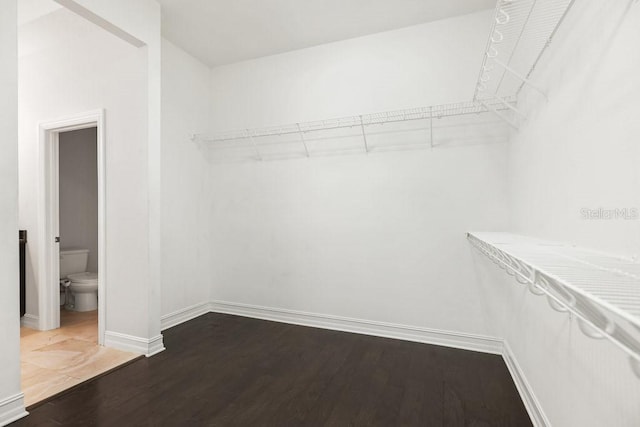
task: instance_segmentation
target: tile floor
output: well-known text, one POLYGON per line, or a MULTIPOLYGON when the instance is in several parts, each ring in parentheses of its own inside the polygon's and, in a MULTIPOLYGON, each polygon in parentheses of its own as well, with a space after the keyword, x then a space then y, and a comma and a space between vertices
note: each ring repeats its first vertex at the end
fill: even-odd
POLYGON ((61 310, 61 328, 49 331, 39 331, 23 327, 21 331, 21 365, 22 387, 25 397, 25 403, 27 407, 140 356, 140 355, 104 347, 98 345, 97 311, 80 313, 61 310))

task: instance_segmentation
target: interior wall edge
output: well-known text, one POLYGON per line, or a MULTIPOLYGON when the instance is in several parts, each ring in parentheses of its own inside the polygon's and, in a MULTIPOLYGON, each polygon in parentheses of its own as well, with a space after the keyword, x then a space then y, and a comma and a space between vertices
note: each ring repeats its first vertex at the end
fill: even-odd
POLYGON ((205 301, 173 312, 162 316, 161 319, 161 329, 162 331, 196 318, 211 311, 209 301, 205 301))
POLYGON ((346 332, 356 333, 415 342, 438 345, 465 350, 476 351, 493 354, 502 354, 502 340, 495 337, 406 325, 335 316, 326 314, 297 311, 279 308, 258 306, 240 303, 214 300, 210 304, 210 312, 229 314, 259 319, 346 332))
POLYGON ((27 313, 21 318, 21 327, 25 327, 36 330, 39 330, 39 316, 34 315, 27 313))
POLYGON ((545 427, 551 425, 544 411, 540 402, 537 398, 520 365, 507 340, 503 340, 503 351, 502 356, 525 407, 535 427, 545 427))
POLYGON ((25 409, 24 402, 24 397, 23 393, 18 393, 0 401, 0 426, 6 426, 28 415, 28 413, 25 409))
POLYGON ((149 358, 165 350, 162 334, 156 336, 151 338, 145 338, 106 330, 104 346, 126 351, 142 354, 149 358))
POLYGON ((0 291, 3 295, 0 299, 0 338, 2 345, 0 352, 0 425, 4 425, 26 415, 20 381, 20 337, 19 326, 20 322, 19 285, 19 256, 16 243, 16 237, 19 229, 18 214, 18 104, 18 57, 17 0, 0 0, 0 86, 0 143, 0 228, 0 291))
POLYGON ((362 334, 442 346, 499 355, 503 354, 502 338, 460 332, 360 319, 335 316, 326 314, 306 312, 270 307, 266 307, 226 301, 213 300, 209 302, 202 302, 166 315, 162 316, 162 331, 168 329, 210 312, 235 315, 239 316, 332 330, 362 334))

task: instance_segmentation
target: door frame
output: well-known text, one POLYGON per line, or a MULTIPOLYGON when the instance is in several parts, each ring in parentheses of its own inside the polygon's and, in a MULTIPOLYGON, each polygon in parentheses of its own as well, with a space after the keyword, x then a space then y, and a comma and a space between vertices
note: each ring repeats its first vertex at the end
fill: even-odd
POLYGON ((97 131, 98 214, 98 267, 99 275, 98 298, 98 344, 103 345, 106 323, 107 258, 106 253, 106 146, 105 109, 98 109, 39 123, 38 214, 39 231, 38 236, 39 249, 38 254, 38 287, 39 329, 44 330, 60 328, 59 259, 60 244, 54 240, 59 233, 59 133, 95 127, 97 131))

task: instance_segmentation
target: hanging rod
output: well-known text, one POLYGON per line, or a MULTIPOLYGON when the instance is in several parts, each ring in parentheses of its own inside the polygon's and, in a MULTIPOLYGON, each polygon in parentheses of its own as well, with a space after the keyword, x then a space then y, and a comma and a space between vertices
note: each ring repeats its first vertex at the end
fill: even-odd
POLYGON ((533 295, 546 296, 552 309, 575 316, 582 332, 592 338, 606 338, 627 353, 634 373, 640 378, 640 265, 637 261, 564 244, 544 241, 507 233, 466 233, 470 243, 499 267, 515 278, 518 283, 527 286, 533 295))
POLYGON ((201 142, 226 142, 259 138, 297 134, 302 135, 312 132, 325 131, 348 128, 359 128, 374 125, 381 125, 406 121, 439 119, 449 117, 469 115, 495 111, 503 111, 511 109, 515 103, 515 96, 504 99, 483 100, 487 105, 477 102, 466 102, 446 104, 416 108, 350 116, 338 118, 296 123, 287 125, 237 130, 210 134, 195 134, 191 136, 192 141, 201 142))

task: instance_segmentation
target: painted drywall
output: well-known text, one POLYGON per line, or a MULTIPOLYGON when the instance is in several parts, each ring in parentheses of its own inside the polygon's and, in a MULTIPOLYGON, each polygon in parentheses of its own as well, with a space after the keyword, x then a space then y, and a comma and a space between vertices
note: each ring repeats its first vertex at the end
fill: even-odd
POLYGON ((17 242, 18 220, 18 138, 17 118, 18 114, 17 65, 17 2, 13 0, 0 0, 0 64, 0 90, 2 94, 0 99, 0 149, 3 153, 0 157, 0 291, 3 295, 0 299, 0 341, 1 345, 0 358, 0 425, 4 425, 26 414, 20 387, 19 318, 19 279, 17 242))
MULTIPOLYGON (((201 148, 211 160, 210 178, 213 209, 210 217, 213 273, 212 299, 231 302, 478 334, 487 333, 464 234, 469 228, 500 229, 507 226, 506 170, 506 130, 498 123, 492 128, 497 134, 478 133, 474 142, 461 135, 455 136, 444 118, 434 127, 435 148, 416 151, 230 164, 219 163, 211 151, 201 148)), ((212 76, 212 130, 282 124, 354 114, 470 100, 491 18, 490 12, 476 14, 213 69, 212 76)), ((400 142, 405 134, 391 132, 391 139, 400 142)), ((428 131, 423 129, 421 140, 428 146, 428 131)))
POLYGON ((250 61, 214 68, 212 74, 212 124, 215 131, 285 124, 369 113, 471 100, 492 17, 492 12, 481 12, 464 16, 349 40, 250 61))
MULTIPOLYGON (((514 231, 535 237, 568 242, 626 256, 638 255, 640 248, 639 219, 583 219, 583 209, 640 209, 639 175, 640 155, 640 125, 637 102, 640 91, 639 69, 640 9, 636 3, 626 12, 628 1, 606 2, 577 1, 532 79, 548 91, 548 103, 533 91, 523 90, 519 104, 529 118, 511 142, 509 158, 510 206, 513 216, 514 231)), ((626 355, 606 340, 596 341, 584 337, 573 320, 552 310, 544 298, 532 296, 524 288, 495 271, 493 264, 477 259, 484 299, 478 302, 496 317, 494 333, 507 339, 551 424, 558 426, 636 426, 640 424, 640 380, 632 374, 626 355)))
MULTIPOLYGON (((138 0, 134 2, 127 0, 55 0, 55 1, 130 44, 139 48, 139 54, 145 57, 146 65, 146 136, 146 182, 147 216, 143 224, 148 231, 145 238, 148 264, 147 269, 148 280, 140 284, 140 297, 145 307, 138 306, 137 312, 146 319, 138 325, 145 329, 144 337, 153 338, 157 342, 160 337, 161 299, 161 260, 162 248, 161 244, 162 226, 161 212, 162 208, 161 189, 161 15, 160 5, 154 0, 138 0)), ((126 321, 126 315, 122 313, 121 321, 126 321)))
POLYGON ((639 12, 637 4, 625 13, 629 1, 616 2, 615 6, 587 0, 577 2, 535 75, 536 81, 548 90, 550 99, 547 103, 533 92, 524 91, 520 106, 527 109, 529 119, 511 145, 510 164, 511 189, 515 226, 517 230, 543 237, 571 242, 580 245, 627 255, 640 256, 640 222, 636 219, 585 219, 590 211, 597 215, 599 209, 640 209, 640 175, 638 167, 640 159, 638 108, 633 99, 640 93, 640 83, 637 78, 640 67, 640 52, 635 44, 640 28, 637 24, 639 12))
POLYGON ((505 170, 506 154, 504 144, 488 144, 422 152, 327 158, 226 166, 218 165, 212 172, 214 202, 212 239, 215 259, 213 299, 231 302, 485 335, 485 327, 463 231, 472 226, 497 230, 506 224, 505 170))
POLYGON ((61 8, 61 6, 52 0, 20 0, 18 10, 18 26, 23 25, 29 22, 37 19, 47 14, 55 11, 61 8))
POLYGON ((189 136, 195 130, 208 127, 210 99, 209 95, 210 69, 168 41, 163 39, 162 50, 162 197, 164 201, 162 213, 162 314, 166 316, 197 304, 209 302, 210 296, 211 272, 210 212, 213 201, 208 194, 208 164, 196 145, 190 141, 189 136))
POLYGON ((491 333, 505 339, 513 353, 550 426, 591 426, 596 427, 607 425, 626 427, 636 427, 640 419, 640 380, 633 374, 627 355, 607 340, 594 340, 586 337, 581 331, 575 319, 566 314, 556 312, 549 305, 546 298, 534 295, 481 254, 469 247, 468 251, 473 253, 474 265, 480 297, 478 304, 486 311, 491 333))
POLYGON ((28 230, 30 234, 28 276, 28 313, 37 315, 35 302, 36 296, 38 243, 37 236, 38 226, 37 211, 38 123, 101 108, 105 109, 106 118, 107 222, 107 330, 140 337, 148 337, 149 314, 149 242, 147 92, 147 56, 145 51, 132 46, 67 10, 63 9, 24 26, 20 29, 21 41, 28 41, 29 47, 20 58, 20 226, 28 230), (40 42, 45 48, 39 49, 40 42))
POLYGON ((201 0, 182 1, 178 0, 158 0, 163 9, 163 34, 174 43, 212 67, 286 52, 424 23, 492 8, 495 4, 494 0, 454 1, 374 0, 307 0, 303 2, 295 0, 244 0, 240 2, 201 0))
POLYGON ((61 249, 72 248, 81 248, 89 250, 88 262, 86 271, 98 272, 98 191, 97 158, 97 128, 85 129, 61 133, 59 137, 59 214, 61 249))

